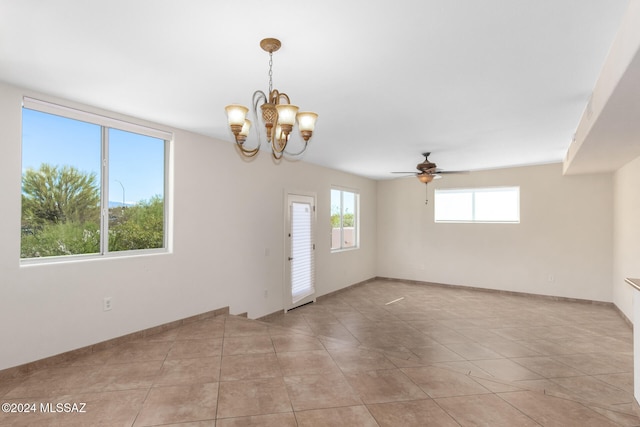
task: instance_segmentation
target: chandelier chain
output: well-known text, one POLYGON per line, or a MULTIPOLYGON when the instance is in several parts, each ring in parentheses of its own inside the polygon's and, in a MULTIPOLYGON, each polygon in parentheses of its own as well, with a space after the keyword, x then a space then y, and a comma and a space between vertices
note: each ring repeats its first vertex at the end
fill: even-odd
POLYGON ((271 52, 269 52, 270 59, 269 60, 269 93, 271 93, 273 89, 272 86, 273 86, 272 77, 272 68, 273 62, 272 57, 273 53, 271 52))

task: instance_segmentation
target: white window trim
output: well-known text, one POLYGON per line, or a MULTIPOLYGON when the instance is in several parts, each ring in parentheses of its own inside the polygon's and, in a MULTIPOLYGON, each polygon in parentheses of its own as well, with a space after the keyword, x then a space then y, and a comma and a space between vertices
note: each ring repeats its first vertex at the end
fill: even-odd
MULTIPOLYGON (((172 216, 173 212, 172 201, 172 176, 173 133, 158 129, 74 108, 30 97, 24 95, 21 107, 62 117, 82 121, 101 126, 103 134, 106 128, 112 128, 165 140, 164 169, 164 240, 162 248, 156 248, 108 252, 108 238, 101 242, 100 253, 27 258, 19 258, 20 265, 23 266, 72 262, 103 259, 124 258, 168 254, 172 252, 172 216)), ((103 198, 108 196, 108 184, 105 173, 106 165, 103 161, 100 180, 101 184, 101 206, 105 206, 103 198)), ((100 230, 104 229, 104 223, 108 221, 108 206, 107 210, 101 209, 100 230)), ((108 146, 108 139, 103 147, 108 146)), ((104 160, 104 152, 100 157, 104 160)))
MULTIPOLYGON (((355 194, 355 210, 354 214, 355 228, 355 242, 354 246, 347 247, 333 248, 330 247, 331 253, 343 252, 355 250, 360 249, 360 193, 357 189, 335 185, 331 185, 330 190, 336 190, 341 192, 341 209, 344 209, 343 202, 343 192, 349 192, 355 194)), ((343 241, 342 235, 343 231, 342 225, 340 230, 341 236, 341 241, 343 241)))
POLYGON ((434 223, 467 223, 502 224, 520 224, 520 186, 494 186, 493 187, 459 188, 434 189, 434 223), (518 219, 510 221, 508 220, 475 220, 475 194, 478 193, 505 190, 512 190, 516 188, 518 197, 517 212, 518 219), (435 216, 435 206, 437 203, 437 193, 445 194, 458 193, 471 193, 472 197, 472 219, 468 220, 438 220, 435 216))

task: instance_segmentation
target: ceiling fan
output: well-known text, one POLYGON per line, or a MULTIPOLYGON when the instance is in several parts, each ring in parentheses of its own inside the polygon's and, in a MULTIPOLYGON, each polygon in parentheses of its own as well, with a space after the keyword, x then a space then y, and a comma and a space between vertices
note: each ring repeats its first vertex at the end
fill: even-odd
MULTIPOLYGON (((427 184, 435 179, 440 179, 442 174, 467 173, 469 171, 446 171, 439 169, 435 163, 431 162, 428 158, 431 153, 429 152, 425 152, 421 154, 424 156, 424 160, 416 166, 417 172, 391 172, 397 174, 414 174, 418 178, 420 182, 427 184)), ((424 204, 428 203, 427 199, 424 204)))

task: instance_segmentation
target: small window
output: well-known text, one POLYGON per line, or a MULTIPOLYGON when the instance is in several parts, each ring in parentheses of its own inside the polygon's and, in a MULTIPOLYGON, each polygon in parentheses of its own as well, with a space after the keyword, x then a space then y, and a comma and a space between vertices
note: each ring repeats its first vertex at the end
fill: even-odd
POLYGON ((434 201, 435 210, 434 217, 436 222, 474 222, 520 223, 519 187, 492 187, 490 188, 462 189, 436 189, 434 193, 435 203, 434 201))
POLYGON ((332 231, 331 244, 331 249, 336 250, 358 248, 358 216, 359 194, 355 192, 336 188, 331 188, 331 227, 332 231))
POLYGON ((21 260, 31 259, 88 255, 96 256, 127 251, 167 251, 167 219, 166 196, 168 140, 172 137, 168 133, 65 107, 25 98, 22 116, 22 175, 21 260))

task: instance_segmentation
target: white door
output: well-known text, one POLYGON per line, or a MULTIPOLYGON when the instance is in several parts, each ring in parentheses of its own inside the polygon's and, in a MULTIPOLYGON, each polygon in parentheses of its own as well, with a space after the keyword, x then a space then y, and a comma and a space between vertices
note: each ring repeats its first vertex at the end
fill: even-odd
POLYGON ((295 194, 288 193, 287 198, 287 227, 285 264, 287 282, 284 307, 286 311, 315 300, 315 280, 314 265, 315 237, 314 233, 316 217, 315 212, 315 196, 295 194))

